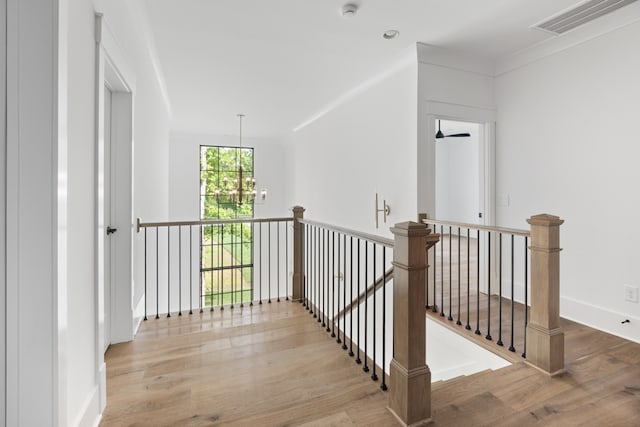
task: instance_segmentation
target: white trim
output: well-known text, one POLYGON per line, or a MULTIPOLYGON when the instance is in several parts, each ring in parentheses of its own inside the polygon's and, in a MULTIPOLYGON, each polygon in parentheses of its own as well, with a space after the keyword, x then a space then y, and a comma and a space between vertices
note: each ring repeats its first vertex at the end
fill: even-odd
POLYGON ((85 400, 76 418, 70 426, 93 426, 98 425, 99 421, 101 418, 101 412, 99 409, 99 386, 94 386, 92 390, 85 400))
POLYGON ((135 306, 133 324, 133 336, 135 337, 140 327, 144 317, 144 308, 146 296, 144 294, 135 306))
POLYGON ((95 308, 96 350, 96 374, 98 381, 96 396, 98 419, 93 424, 98 424, 100 415, 106 406, 106 367, 104 361, 104 324, 105 318, 104 303, 104 259, 106 228, 104 221, 105 205, 104 182, 105 176, 114 175, 105 173, 104 109, 105 83, 113 89, 112 104, 112 124, 119 121, 116 134, 112 134, 112 156, 118 156, 119 170, 118 176, 113 176, 111 182, 116 184, 120 195, 116 209, 118 218, 112 218, 118 230, 117 235, 111 235, 112 242, 118 242, 119 246, 116 252, 125 259, 116 273, 112 273, 112 283, 116 283, 118 288, 112 286, 110 306, 110 339, 111 343, 131 340, 133 336, 132 319, 132 303, 133 269, 132 261, 133 239, 133 99, 135 88, 135 75, 125 60, 125 56, 102 14, 96 12, 95 23, 96 53, 95 108, 96 132, 95 136, 96 152, 96 174, 95 178, 96 196, 95 228, 96 232, 95 308), (120 217, 120 210, 124 210, 124 218, 120 217))
POLYGON ((498 60, 495 66, 495 76, 497 77, 515 70, 552 55, 579 45, 604 35, 640 21, 640 1, 626 6, 614 12, 599 18, 585 25, 579 27, 560 36, 550 38, 498 60))
POLYGON ((562 317, 617 336, 639 343, 640 343, 640 317, 617 312, 566 296, 560 296, 560 313, 562 317), (630 323, 620 323, 626 319, 630 319, 630 323))
POLYGON ((68 252, 67 235, 68 226, 67 199, 68 165, 68 88, 69 84, 68 71, 68 30, 69 4, 68 0, 59 0, 58 78, 58 178, 60 182, 60 188, 57 193, 58 197, 58 244, 57 248, 58 258, 58 365, 57 373, 58 377, 57 395, 58 401, 58 422, 60 426, 68 425, 67 395, 68 391, 68 363, 67 356, 68 346, 67 342, 68 320, 68 261, 67 256, 68 252))
POLYGON ((106 407, 107 398, 106 363, 101 363, 99 370, 98 378, 99 384, 98 383, 99 391, 99 410, 100 416, 106 407))
POLYGON ((480 106, 466 105, 427 99, 425 102, 426 111, 430 114, 437 116, 441 119, 446 120, 463 121, 477 123, 494 122, 496 119, 496 112, 495 108, 484 106, 480 106))
POLYGON ((118 64, 116 68, 121 84, 124 88, 120 89, 135 92, 136 82, 135 74, 128 65, 123 53, 121 46, 104 17, 102 13, 96 13, 95 37, 97 43, 103 47, 104 58, 108 60, 113 64, 118 64))
POLYGON ((59 196, 66 194, 67 184, 58 174, 59 160, 58 110, 59 52, 59 2, 55 0, 7 0, 7 172, 6 180, 7 202, 6 271, 7 336, 6 425, 58 425, 60 413, 59 379, 59 348, 58 289, 60 282, 58 265, 66 262, 66 253, 58 253, 59 196), (34 268, 31 259, 38 258, 38 268, 34 268), (32 312, 37 312, 39 321, 33 322, 32 312))
POLYGON ((471 73, 489 77, 493 77, 495 73, 494 65, 493 61, 485 58, 475 57, 465 52, 460 52, 431 45, 419 42, 416 45, 418 63, 433 65, 442 67, 471 73))
MULTIPOLYGON (((7 86, 6 65, 7 54, 6 49, 6 31, 0 31, 0 425, 6 425, 6 324, 6 236, 6 170, 7 164, 5 155, 6 153, 6 108, 7 104, 6 91, 7 86)), ((0 0, 0 28, 6 28, 7 20, 7 5, 6 0, 0 0)))

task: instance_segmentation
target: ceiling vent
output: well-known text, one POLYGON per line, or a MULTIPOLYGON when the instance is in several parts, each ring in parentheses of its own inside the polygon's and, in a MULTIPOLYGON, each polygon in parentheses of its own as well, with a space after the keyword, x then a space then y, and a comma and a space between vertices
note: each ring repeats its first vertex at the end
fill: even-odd
POLYGON ((638 0, 588 0, 560 13, 532 26, 532 28, 538 29, 558 35, 562 34, 575 28, 637 1, 638 0))

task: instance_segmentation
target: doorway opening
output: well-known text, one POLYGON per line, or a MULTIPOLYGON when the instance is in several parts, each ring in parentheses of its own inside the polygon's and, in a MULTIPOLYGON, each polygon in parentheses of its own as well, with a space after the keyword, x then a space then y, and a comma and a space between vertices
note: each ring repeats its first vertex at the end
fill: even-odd
POLYGON ((481 196, 484 188, 484 164, 482 155, 484 144, 484 125, 479 123, 436 119, 436 127, 439 131, 435 140, 435 218, 443 220, 472 224, 484 224, 484 204, 481 196))

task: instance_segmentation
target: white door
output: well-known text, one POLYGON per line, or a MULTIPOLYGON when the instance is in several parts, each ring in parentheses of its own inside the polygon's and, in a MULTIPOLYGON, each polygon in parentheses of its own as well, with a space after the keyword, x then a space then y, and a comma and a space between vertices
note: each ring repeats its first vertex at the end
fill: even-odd
POLYGON ((104 120, 104 177, 104 220, 106 236, 105 237, 104 260, 104 336, 103 351, 107 350, 111 342, 111 258, 111 207, 111 147, 112 107, 112 91, 105 85, 104 108, 105 115, 104 120))

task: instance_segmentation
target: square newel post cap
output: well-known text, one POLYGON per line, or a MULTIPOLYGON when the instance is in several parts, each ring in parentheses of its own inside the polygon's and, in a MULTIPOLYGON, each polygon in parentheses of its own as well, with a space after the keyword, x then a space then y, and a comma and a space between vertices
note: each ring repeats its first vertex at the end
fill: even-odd
POLYGON ((291 208, 293 212, 295 218, 303 218, 303 213, 304 213, 306 209, 304 207, 300 206, 295 206, 291 208))
POLYGON ((426 236, 431 230, 426 227, 426 225, 411 221, 406 222, 398 223, 393 227, 389 228, 394 235, 413 237, 426 236))
POLYGON ((563 224, 564 220, 556 216, 548 214, 538 214, 540 215, 535 215, 528 219, 527 220, 528 223, 533 226, 544 226, 548 227, 559 226, 563 224))

